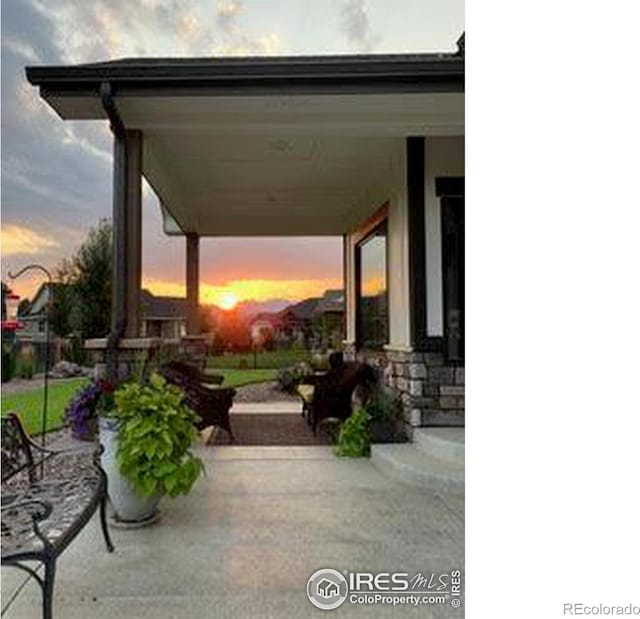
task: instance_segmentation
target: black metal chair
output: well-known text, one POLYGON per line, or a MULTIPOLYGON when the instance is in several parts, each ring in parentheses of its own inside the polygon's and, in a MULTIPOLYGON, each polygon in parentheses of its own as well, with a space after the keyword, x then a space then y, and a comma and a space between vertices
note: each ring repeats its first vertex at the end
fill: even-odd
POLYGON ((99 507, 102 530, 108 552, 113 551, 106 520, 107 478, 99 463, 100 447, 63 450, 45 449, 33 442, 26 432, 18 416, 12 413, 2 419, 1 430, 2 497, 1 564, 18 568, 34 577, 43 592, 43 618, 51 619, 53 591, 57 559, 89 521, 99 507), (44 578, 33 569, 24 562, 39 561, 44 565, 44 578))

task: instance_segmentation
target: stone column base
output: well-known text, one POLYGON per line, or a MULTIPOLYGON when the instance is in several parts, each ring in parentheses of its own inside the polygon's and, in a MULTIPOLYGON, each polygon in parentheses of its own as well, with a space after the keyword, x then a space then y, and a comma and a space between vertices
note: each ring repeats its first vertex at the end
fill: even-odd
MULTIPOLYGON (((119 341, 117 352, 117 372, 118 380, 123 380, 136 375, 145 375, 156 366, 159 358, 158 354, 161 348, 162 340, 158 338, 126 338, 119 341)), ((91 355, 94 364, 94 376, 101 377, 106 376, 107 364, 107 338, 89 339, 85 343, 85 348, 91 355)))
POLYGON ((381 352, 356 352, 354 347, 349 351, 351 358, 366 362, 378 369, 379 381, 398 394, 402 401, 404 418, 407 432, 411 436, 413 428, 425 426, 442 425, 464 425, 465 409, 465 367, 447 365, 442 353, 423 352, 387 347, 381 352))
POLYGON ((464 425, 465 408, 464 383, 464 367, 447 365, 442 353, 420 352, 390 349, 386 351, 386 362, 383 373, 383 382, 401 395, 405 414, 405 419, 411 427, 435 425, 464 425))

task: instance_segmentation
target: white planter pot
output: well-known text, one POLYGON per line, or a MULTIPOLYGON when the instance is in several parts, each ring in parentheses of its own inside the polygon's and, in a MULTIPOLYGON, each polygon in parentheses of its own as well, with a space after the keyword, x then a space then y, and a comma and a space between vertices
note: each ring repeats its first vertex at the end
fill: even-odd
POLYGON ((105 447, 101 457, 101 464, 106 473, 108 482, 108 495, 116 517, 116 521, 133 525, 142 525, 157 521, 157 507, 162 496, 159 492, 148 498, 142 497, 138 494, 131 483, 120 473, 117 461, 118 441, 117 422, 111 419, 99 418, 99 431, 100 443, 105 447))

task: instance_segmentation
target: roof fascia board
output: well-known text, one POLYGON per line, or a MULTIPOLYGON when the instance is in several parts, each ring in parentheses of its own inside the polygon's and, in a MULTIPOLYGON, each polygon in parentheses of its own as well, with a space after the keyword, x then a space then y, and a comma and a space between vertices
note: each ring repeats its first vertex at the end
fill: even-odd
POLYGON ((30 83, 41 87, 41 93, 44 98, 69 95, 80 96, 93 96, 98 93, 102 82, 111 81, 116 95, 174 95, 178 92, 190 95, 240 94, 333 93, 405 92, 462 92, 464 88, 464 59, 459 56, 429 57, 403 56, 399 57, 369 57, 345 58, 339 63, 333 59, 308 61, 285 59, 263 61, 256 59, 231 61, 227 59, 208 62, 191 62, 159 61, 155 63, 108 63, 93 65, 27 67, 26 72, 30 83))

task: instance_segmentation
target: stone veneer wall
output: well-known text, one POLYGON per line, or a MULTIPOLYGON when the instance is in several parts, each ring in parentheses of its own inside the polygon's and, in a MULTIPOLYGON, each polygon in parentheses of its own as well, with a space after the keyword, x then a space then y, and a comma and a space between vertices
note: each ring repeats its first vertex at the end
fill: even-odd
POLYGON ((367 362, 378 370, 379 381, 397 391, 402 400, 407 430, 411 432, 412 428, 451 421, 457 421, 461 426, 464 422, 465 406, 465 367, 446 365, 443 354, 437 353, 411 352, 396 350, 388 350, 381 352, 356 352, 352 344, 345 347, 345 357, 367 362))

